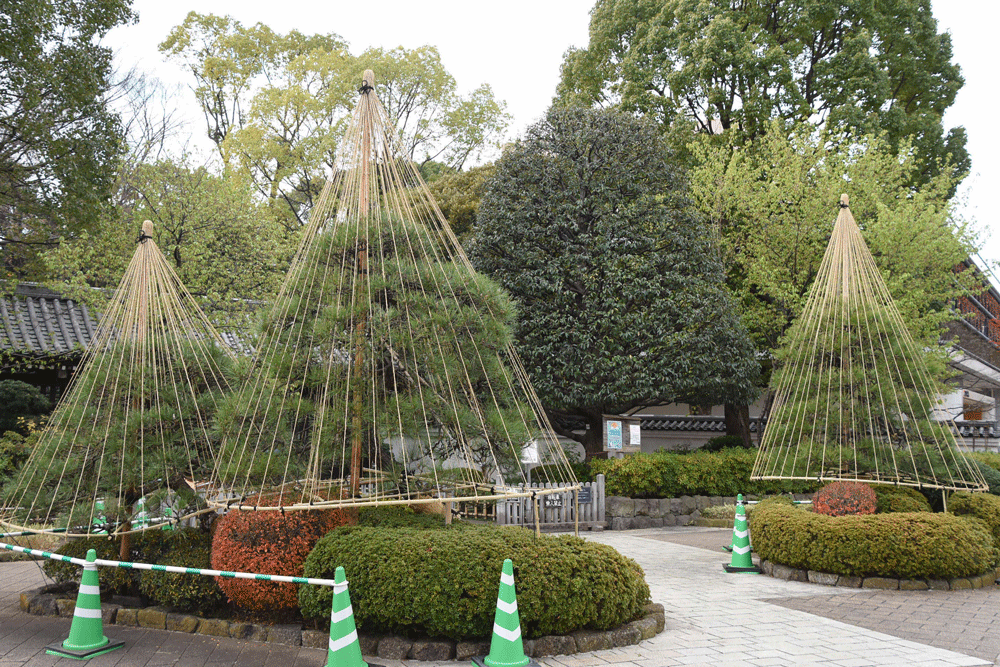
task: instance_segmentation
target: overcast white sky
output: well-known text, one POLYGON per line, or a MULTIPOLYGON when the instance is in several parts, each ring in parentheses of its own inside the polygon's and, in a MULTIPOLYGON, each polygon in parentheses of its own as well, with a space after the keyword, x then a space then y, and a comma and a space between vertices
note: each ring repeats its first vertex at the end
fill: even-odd
MULTIPOLYGON (((487 82, 499 99, 505 100, 514 119, 511 139, 544 114, 555 92, 563 53, 571 46, 587 46, 589 15, 594 0, 508 0, 503 3, 480 3, 467 0, 383 0, 377 3, 301 0, 268 1, 254 0, 207 0, 191 1, 134 0, 133 6, 139 15, 139 24, 114 30, 104 42, 118 50, 121 66, 138 65, 167 83, 190 84, 188 77, 174 65, 164 62, 156 48, 172 27, 182 22, 188 11, 233 16, 247 26, 261 21, 280 33, 295 29, 308 33, 337 33, 346 38, 355 54, 370 46, 413 48, 427 43, 438 47, 445 67, 455 78, 462 93, 487 82)), ((955 60, 960 64, 967 82, 944 119, 946 128, 961 125, 968 131, 973 170, 959 194, 965 201, 960 212, 987 235, 1000 214, 1000 149, 995 120, 998 100, 995 72, 996 26, 1000 24, 1000 4, 990 0, 933 0, 933 10, 940 29, 952 33, 955 60)), ((985 242, 983 257, 1000 262, 1000 230, 985 242)), ((204 132, 189 92, 191 132, 198 137, 204 132)))

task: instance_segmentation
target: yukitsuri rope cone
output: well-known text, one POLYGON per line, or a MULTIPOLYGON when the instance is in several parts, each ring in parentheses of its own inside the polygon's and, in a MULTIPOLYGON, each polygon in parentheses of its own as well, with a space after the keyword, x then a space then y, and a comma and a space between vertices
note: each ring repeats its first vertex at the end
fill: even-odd
POLYGON ((246 509, 297 509, 401 503, 439 503, 448 498, 482 501, 528 493, 516 487, 524 481, 523 452, 533 446, 548 467, 545 494, 575 489, 576 481, 511 343, 512 302, 495 283, 476 273, 403 148, 374 90, 374 73, 365 71, 357 106, 338 152, 334 173, 314 206, 299 249, 272 309, 263 318, 250 380, 219 415, 223 444, 211 482, 211 504, 246 509))
POLYGON ((211 419, 229 385, 226 375, 232 364, 232 354, 192 296, 186 290, 153 239, 153 224, 146 220, 125 275, 103 313, 89 349, 85 351, 77 372, 24 466, 0 491, 0 524, 13 531, 29 526, 38 530, 63 529, 69 536, 119 534, 159 527, 209 510, 195 495, 188 481, 207 478, 214 455, 213 442, 208 433, 211 419))
POLYGON ((908 331, 850 211, 844 194, 833 233, 801 317, 794 323, 773 380, 775 398, 750 479, 849 480, 947 490, 987 490, 987 486, 979 470, 959 450, 948 417, 939 412, 939 388, 929 374, 924 355, 908 331))

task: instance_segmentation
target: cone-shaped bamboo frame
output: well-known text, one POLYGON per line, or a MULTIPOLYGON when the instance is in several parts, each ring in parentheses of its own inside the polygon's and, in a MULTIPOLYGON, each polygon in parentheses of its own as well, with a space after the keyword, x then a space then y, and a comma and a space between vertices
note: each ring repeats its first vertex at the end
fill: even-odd
POLYGON ((928 371, 924 355, 908 331, 850 211, 844 194, 834 230, 803 312, 790 331, 788 348, 774 375, 775 397, 751 477, 757 479, 849 480, 947 490, 987 490, 981 471, 959 451, 951 425, 940 419, 939 390, 928 371))
POLYGON ((234 356, 180 280, 154 241, 152 222, 145 222, 132 258, 99 323, 90 346, 27 462, 0 493, 0 523, 9 529, 20 529, 27 524, 65 530, 68 535, 121 534, 179 521, 209 510, 193 496, 188 481, 207 477, 214 455, 209 422, 229 384, 222 367, 231 364, 234 356), (171 489, 187 499, 159 517, 157 497, 146 498, 144 517, 131 518, 137 499, 152 493, 166 494, 171 489), (109 526, 95 525, 116 512, 120 521, 109 526))
POLYGON ((548 469, 549 494, 577 487, 573 473, 512 346, 507 322, 512 314, 511 302, 494 283, 476 273, 408 156, 374 90, 374 73, 366 70, 356 109, 340 147, 334 172, 313 209, 299 249, 273 308, 263 322, 253 374, 221 426, 224 445, 211 481, 210 504, 249 509, 310 509, 354 505, 435 502, 458 495, 465 500, 488 500, 525 494, 522 449, 533 441, 555 466, 548 469))

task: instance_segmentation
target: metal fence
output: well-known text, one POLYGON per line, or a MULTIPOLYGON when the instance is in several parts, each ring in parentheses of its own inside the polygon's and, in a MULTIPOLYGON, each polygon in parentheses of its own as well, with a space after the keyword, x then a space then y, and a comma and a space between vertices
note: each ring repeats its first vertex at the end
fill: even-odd
MULTIPOLYGON (((524 497, 498 501, 496 508, 496 522, 501 525, 511 525, 531 527, 536 525, 536 506, 538 513, 538 526, 551 530, 573 530, 577 524, 584 529, 599 524, 603 526, 605 522, 605 478, 603 474, 599 474, 594 482, 586 482, 578 492, 567 492, 541 495, 537 497, 524 497), (577 504, 574 494, 578 494, 579 515, 576 514, 577 504)), ((545 484, 520 485, 518 489, 524 491, 551 489, 559 485, 549 483, 545 484)))

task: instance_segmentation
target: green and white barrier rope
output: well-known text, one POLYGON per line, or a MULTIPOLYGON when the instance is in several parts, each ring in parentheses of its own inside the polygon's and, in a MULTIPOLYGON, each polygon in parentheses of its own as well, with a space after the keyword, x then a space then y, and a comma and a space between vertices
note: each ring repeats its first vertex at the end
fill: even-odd
MULTIPOLYGON (((147 570, 215 577, 248 579, 272 582, 304 584, 332 587, 340 585, 333 580, 242 572, 233 572, 205 569, 142 563, 137 563, 99 559, 94 562, 97 566, 127 569, 147 570)), ((0 548, 8 550, 75 564, 82 566, 88 564, 86 560, 67 556, 55 553, 0 542, 0 548)), ((7 534, 4 536, 14 536, 14 534, 7 534)))

